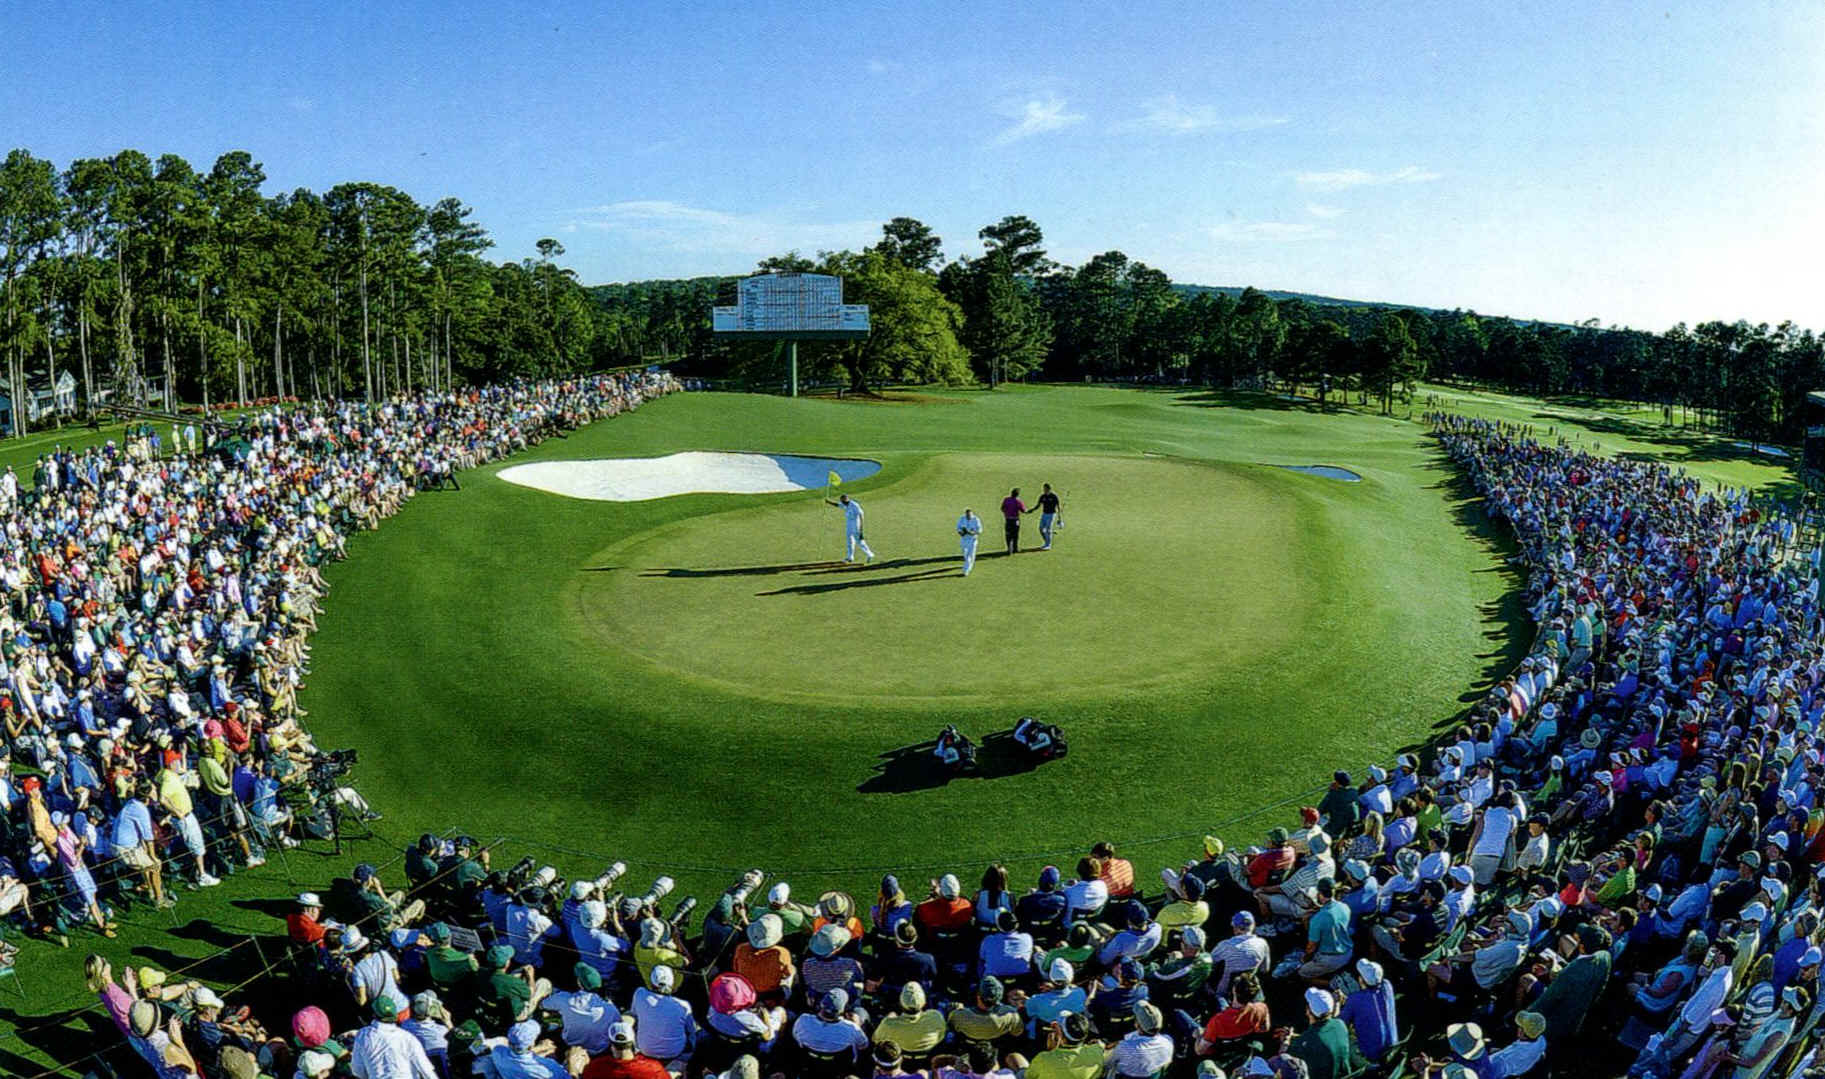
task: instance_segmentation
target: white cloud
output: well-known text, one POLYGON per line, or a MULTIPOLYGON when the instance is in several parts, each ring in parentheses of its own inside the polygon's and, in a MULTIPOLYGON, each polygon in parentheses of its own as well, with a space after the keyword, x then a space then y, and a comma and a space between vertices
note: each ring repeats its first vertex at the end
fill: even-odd
POLYGON ((866 67, 869 72, 876 75, 887 74, 898 70, 903 66, 898 62, 885 60, 877 58, 871 58, 866 62, 866 67))
POLYGON ((1440 179, 1442 174, 1426 168, 1411 165, 1393 171, 1382 173, 1354 168, 1336 170, 1299 172, 1293 177, 1300 186, 1317 190, 1334 191, 1363 186, 1376 186, 1430 182, 1440 179))
POLYGON ((1322 204, 1312 203, 1307 205, 1306 210, 1312 216, 1328 220, 1335 219, 1346 213, 1343 208, 1322 204))
POLYGON ((1332 235, 1332 231, 1309 222, 1260 221, 1251 222, 1233 221, 1210 226, 1204 231, 1211 239, 1220 242, 1257 242, 1282 243, 1324 238, 1332 235))
POLYGON ((286 106, 294 112, 302 114, 314 111, 317 103, 315 99, 304 95, 293 95, 286 99, 286 106))
POLYGON ((779 211, 735 212, 695 206, 668 200, 631 200, 586 208, 567 224, 576 228, 608 233, 631 244, 691 253, 759 258, 796 250, 809 257, 823 250, 857 249, 878 239, 879 221, 810 222, 779 211))
POLYGON ((1042 133, 1059 130, 1081 123, 1085 118, 1083 114, 1069 112, 1066 100, 1055 95, 1042 99, 1031 99, 1007 111, 1016 123, 997 134, 994 140, 996 144, 1004 145, 1042 133))
POLYGON ((1261 130, 1286 124, 1289 118, 1278 116, 1226 116, 1215 105, 1183 103, 1173 93, 1146 101, 1142 116, 1122 128, 1127 130, 1182 135, 1212 133, 1231 133, 1261 130))

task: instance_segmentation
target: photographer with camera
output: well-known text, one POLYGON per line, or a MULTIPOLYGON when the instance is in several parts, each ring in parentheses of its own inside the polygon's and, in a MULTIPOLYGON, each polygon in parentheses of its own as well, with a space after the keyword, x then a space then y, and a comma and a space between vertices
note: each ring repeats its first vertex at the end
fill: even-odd
POLYGON ((715 963, 723 957, 736 938, 745 931, 749 921, 747 906, 748 900, 765 879, 760 870, 756 869, 747 872, 723 893, 705 917, 702 928, 701 950, 707 962, 715 963))
POLYGON ((522 890, 507 910, 507 943, 513 948, 516 961, 535 967, 541 965, 546 940, 562 938, 562 931, 548 909, 551 905, 550 892, 544 887, 534 884, 522 890))

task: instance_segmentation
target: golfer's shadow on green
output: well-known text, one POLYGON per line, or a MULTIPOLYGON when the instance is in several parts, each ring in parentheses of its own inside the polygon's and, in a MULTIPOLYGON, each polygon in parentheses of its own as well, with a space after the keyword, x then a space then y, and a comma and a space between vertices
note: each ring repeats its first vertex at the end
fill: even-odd
POLYGON ((941 787, 957 779, 993 780, 1034 771, 1046 760, 1027 751, 1014 740, 1012 728, 986 735, 978 747, 974 765, 960 770, 946 765, 934 757, 935 739, 881 753, 871 776, 856 788, 859 793, 904 793, 941 787))
POLYGON ((757 593, 756 596, 816 595, 858 588, 874 587, 957 577, 958 573, 954 567, 961 563, 961 556, 937 556, 917 559, 897 559, 862 565, 838 564, 809 572, 821 575, 836 575, 839 579, 824 583, 795 585, 757 593), (879 574, 920 566, 928 568, 886 576, 879 574))

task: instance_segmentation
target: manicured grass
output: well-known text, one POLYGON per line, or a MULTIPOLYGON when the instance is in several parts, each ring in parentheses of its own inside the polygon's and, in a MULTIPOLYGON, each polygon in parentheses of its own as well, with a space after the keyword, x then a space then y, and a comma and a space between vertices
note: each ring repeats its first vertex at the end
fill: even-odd
POLYGON ((821 562, 836 554, 841 529, 820 495, 692 496, 630 505, 566 500, 476 474, 461 493, 423 498, 339 565, 306 703, 322 744, 362 747, 365 790, 396 815, 590 853, 554 860, 575 871, 614 856, 706 891, 746 864, 792 872, 803 886, 869 887, 877 868, 948 865, 968 875, 998 857, 1027 869, 1100 836, 1127 843, 1144 864, 1180 858, 1186 844, 1155 837, 1211 829, 1227 819, 1313 787, 1335 763, 1383 759, 1460 709, 1460 696, 1501 665, 1507 578, 1488 540, 1465 527, 1453 478, 1415 425, 1383 418, 1213 407, 1199 395, 1050 388, 970 394, 939 408, 734 396, 677 397, 539 449, 536 458, 648 455, 684 449, 751 449, 875 457, 884 471, 850 490, 868 508, 870 540, 893 565, 831 573, 823 566, 756 575, 645 576, 821 562), (927 740, 948 721, 981 738, 1024 713, 1063 723, 1073 739, 1069 758, 1029 773, 929 787, 898 766, 876 779, 879 756, 927 740), (1017 481, 1031 494, 1048 478, 1066 491, 1068 528, 1054 552, 984 560, 970 581, 922 572, 957 554, 951 524, 965 503, 987 517, 993 551, 996 500, 1017 481), (1320 462, 1354 467, 1366 481, 1350 485, 1263 466, 1320 462))
MULTIPOLYGON (((68 952, 29 942, 22 956, 23 1007, 0 982, 0 1074, 33 1075, 46 1061, 73 1061, 113 1038, 80 986, 81 955, 92 948, 122 963, 187 964, 218 987, 250 977, 270 958, 278 899, 342 873, 357 856, 385 863, 417 832, 457 827, 580 874, 618 856, 644 876, 671 869, 684 891, 707 897, 749 864, 784 873, 801 894, 839 885, 865 896, 887 868, 913 888, 946 868, 970 879, 990 860, 1007 860, 1023 888, 1043 861, 1066 861, 1093 839, 1114 839, 1146 874, 1191 855, 1205 830, 1246 843, 1327 778, 1332 767, 1385 759, 1448 720, 1516 657, 1526 630, 1502 556, 1508 551, 1416 423, 1367 411, 1332 414, 1258 395, 1049 387, 937 392, 888 403, 718 395, 674 397, 541 447, 515 461, 662 454, 684 449, 764 450, 878 458, 884 471, 847 489, 866 505, 876 567, 702 576, 708 570, 813 564, 840 557, 840 525, 820 495, 688 496, 630 505, 573 501, 496 480, 497 465, 463 478, 463 491, 422 495, 336 566, 304 704, 321 745, 360 748, 359 784, 386 816, 380 839, 334 858, 319 845, 185 898, 172 914, 130 910, 118 941, 79 937, 68 952), (921 770, 881 760, 954 722, 979 738, 1028 713, 1064 724, 1072 754, 1042 768, 934 786, 921 770), (969 581, 955 577, 953 521, 966 503, 985 518, 984 556, 999 549, 998 499, 1016 482, 1030 500, 1044 480, 1064 490, 1067 528, 1053 552, 983 560, 969 581), (1365 482, 1349 485, 1266 466, 1316 462, 1354 468, 1365 482)), ((1612 449, 1665 455, 1709 479, 1778 490, 1790 473, 1708 438, 1561 403, 1439 389, 1455 409, 1540 425, 1551 407, 1558 431, 1612 449)), ((0 461, 22 471, 49 444, 0 442, 0 461)), ((51 439, 74 445, 121 434, 118 426, 51 439)))

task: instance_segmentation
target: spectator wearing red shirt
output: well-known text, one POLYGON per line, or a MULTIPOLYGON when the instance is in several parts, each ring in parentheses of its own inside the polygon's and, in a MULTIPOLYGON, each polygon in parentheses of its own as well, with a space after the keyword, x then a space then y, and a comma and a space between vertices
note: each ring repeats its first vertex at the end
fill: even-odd
POLYGON ((639 1053, 635 1047, 634 1025, 629 1019, 624 1018, 612 1025, 609 1053, 594 1058, 581 1070, 580 1079, 672 1079, 663 1062, 639 1053))
POLYGON ((960 896, 960 881, 953 875, 948 874, 933 883, 931 897, 917 905, 914 912, 915 922, 923 932, 932 933, 962 930, 970 925, 974 916, 973 904, 960 896))
POLYGON ((1101 878, 1108 887, 1111 898, 1125 897, 1134 895, 1134 871, 1131 862, 1116 856, 1116 851, 1112 843, 1102 840, 1093 846, 1091 854, 1101 861, 1101 878))
POLYGON ((1277 882, 1278 878, 1291 868, 1295 860, 1295 854, 1290 844, 1286 830, 1282 828, 1274 828, 1268 834, 1268 849, 1252 858, 1247 865, 1246 872, 1251 888, 1261 888, 1277 882))
POLYGON ((326 929, 317 921, 322 912, 322 902, 315 893, 306 892, 299 895, 297 901, 299 910, 286 916, 288 936, 294 943, 314 945, 321 941, 326 929))

